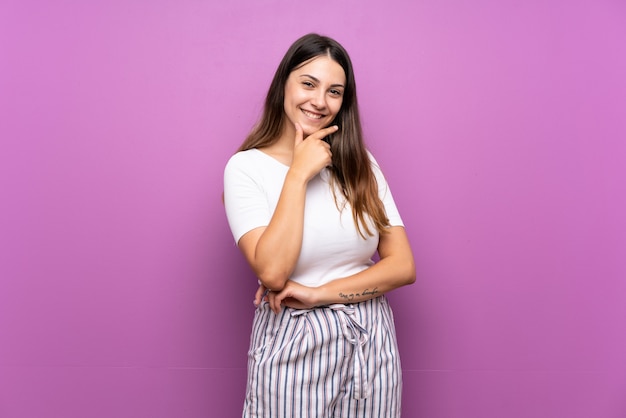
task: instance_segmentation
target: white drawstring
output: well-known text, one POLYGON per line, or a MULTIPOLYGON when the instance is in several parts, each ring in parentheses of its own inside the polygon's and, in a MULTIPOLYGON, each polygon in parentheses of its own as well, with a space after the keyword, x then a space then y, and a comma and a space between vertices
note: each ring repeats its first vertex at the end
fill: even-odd
MULTIPOLYGON (((354 399, 365 399, 369 394, 369 386, 367 381, 367 377, 363 347, 367 340, 368 332, 355 318, 355 309, 353 305, 335 304, 326 306, 334 311, 341 313, 339 316, 342 326, 343 334, 347 341, 353 345, 355 354, 353 364, 354 399)), ((291 316, 298 316, 309 312, 313 309, 297 310, 291 310, 291 316)))

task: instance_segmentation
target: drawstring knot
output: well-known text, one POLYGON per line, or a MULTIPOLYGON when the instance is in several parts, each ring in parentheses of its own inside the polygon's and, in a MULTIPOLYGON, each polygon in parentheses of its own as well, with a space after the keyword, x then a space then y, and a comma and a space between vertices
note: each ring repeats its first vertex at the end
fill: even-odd
MULTIPOLYGON (((367 331, 357 320, 355 316, 355 308, 351 305, 337 304, 327 305, 327 308, 339 313, 338 317, 341 321, 343 334, 346 340, 354 346, 353 367, 354 399, 365 399, 369 394, 369 386, 367 380, 365 357, 363 351, 363 347, 367 341, 368 335, 367 331)), ((291 316, 297 316, 305 314, 313 309, 295 310, 291 311, 291 316)))

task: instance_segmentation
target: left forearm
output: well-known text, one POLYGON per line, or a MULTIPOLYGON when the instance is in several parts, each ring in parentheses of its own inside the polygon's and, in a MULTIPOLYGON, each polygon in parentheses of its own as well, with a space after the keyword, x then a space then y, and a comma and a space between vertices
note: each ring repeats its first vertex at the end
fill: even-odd
POLYGON ((412 257, 401 258, 389 257, 380 261, 371 267, 354 275, 332 281, 316 289, 318 302, 318 305, 326 305, 336 303, 355 303, 374 298, 402 286, 410 284, 415 281, 415 269, 412 257))
MULTIPOLYGON (((317 306, 331 305, 337 303, 356 303, 374 298, 399 287, 413 283, 415 279, 415 264, 407 236, 402 226, 395 226, 390 228, 380 236, 378 250, 380 261, 372 266, 360 272, 350 276, 336 279, 319 287, 310 287, 299 284, 291 280, 287 281, 285 286, 279 293, 271 292, 267 298, 273 311, 279 313, 283 304, 296 309, 307 309, 317 306)), ((261 303, 261 294, 257 292, 256 304, 261 303)), ((265 290, 263 285, 259 291, 265 290)))

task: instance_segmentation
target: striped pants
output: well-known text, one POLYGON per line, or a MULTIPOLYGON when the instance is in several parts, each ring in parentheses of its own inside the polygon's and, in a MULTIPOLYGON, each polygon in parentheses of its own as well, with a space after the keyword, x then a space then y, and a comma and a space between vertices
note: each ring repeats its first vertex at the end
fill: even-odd
POLYGON ((307 310, 284 309, 276 316, 265 301, 256 309, 248 357, 248 378, 243 418, 400 418, 402 383, 401 371, 392 312, 385 296, 352 305, 338 304, 307 310))

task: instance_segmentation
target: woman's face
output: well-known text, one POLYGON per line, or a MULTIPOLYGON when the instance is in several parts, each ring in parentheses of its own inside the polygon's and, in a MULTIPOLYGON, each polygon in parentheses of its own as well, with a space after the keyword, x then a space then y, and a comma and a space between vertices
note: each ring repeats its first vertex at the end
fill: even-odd
POLYGON ((344 70, 337 62, 325 55, 314 58, 290 73, 285 86, 284 107, 285 114, 291 123, 290 130, 298 122, 302 127, 305 135, 309 135, 325 127, 330 125, 341 108, 346 81, 344 70))

